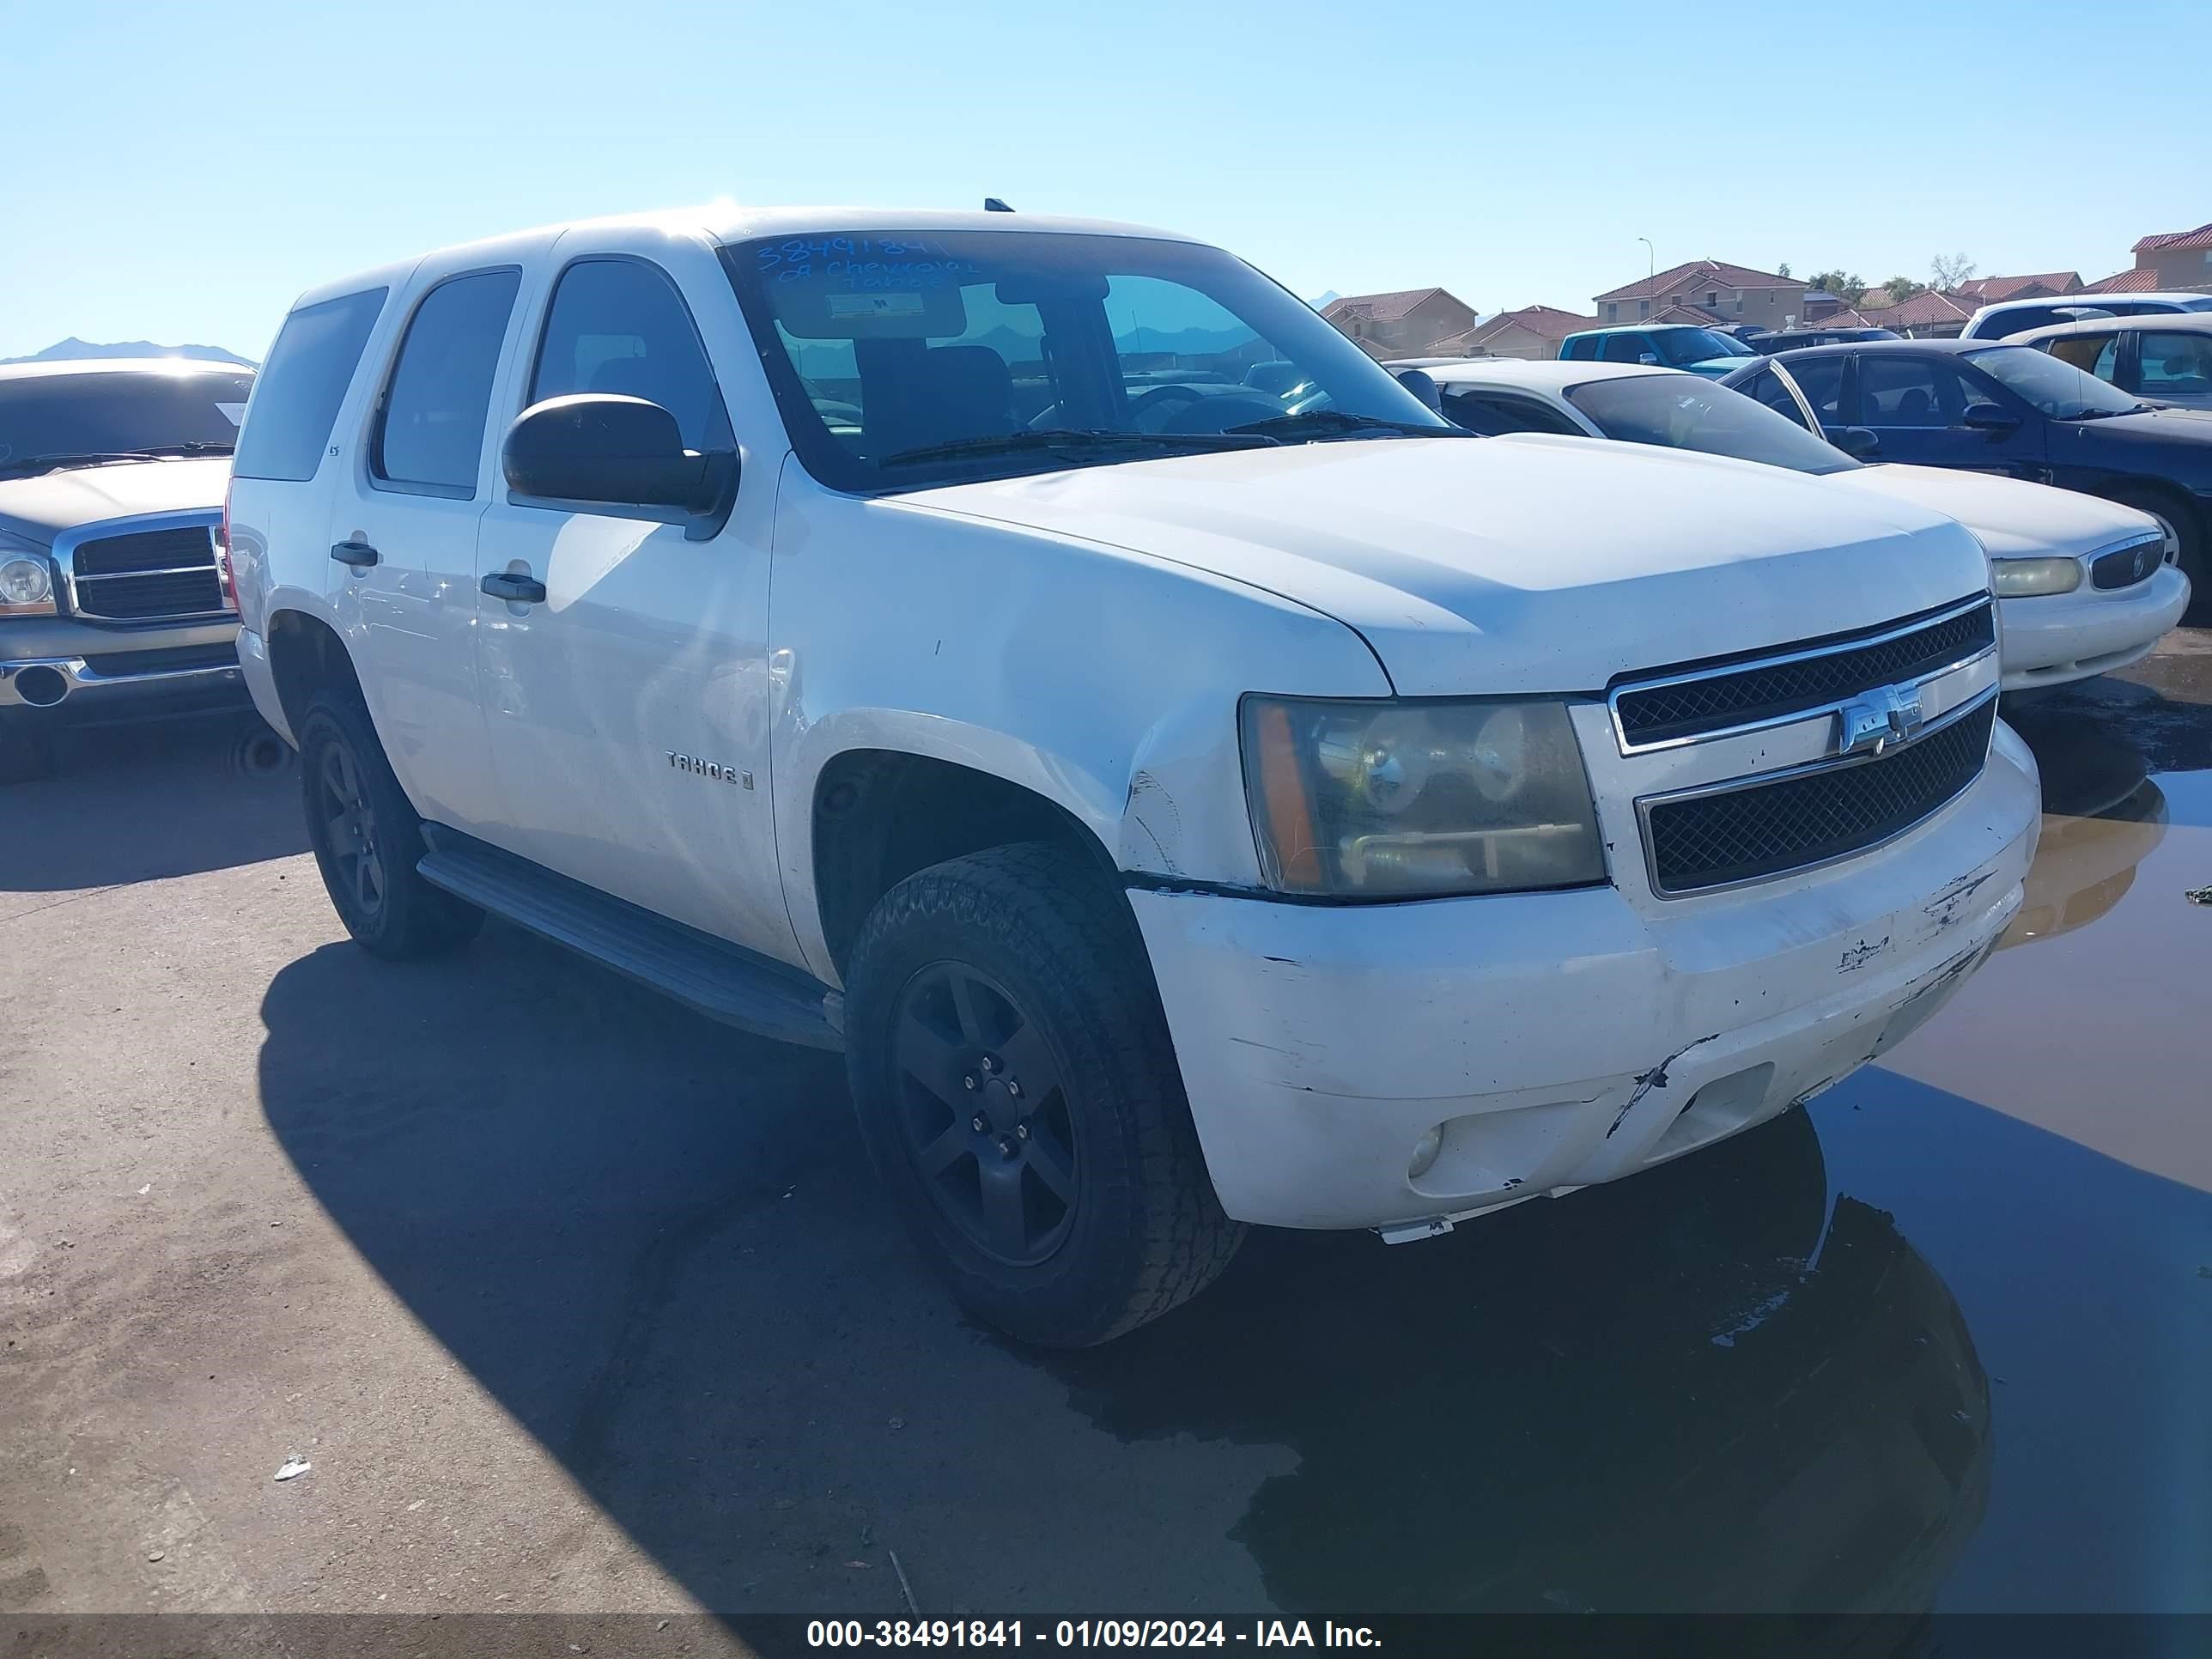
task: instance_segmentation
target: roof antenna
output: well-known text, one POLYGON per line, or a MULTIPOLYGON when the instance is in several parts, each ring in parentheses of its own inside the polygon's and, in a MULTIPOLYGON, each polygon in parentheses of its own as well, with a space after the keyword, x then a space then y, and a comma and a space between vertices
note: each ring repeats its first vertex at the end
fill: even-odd
POLYGON ((1002 199, 995 197, 987 197, 983 204, 984 210, 989 212, 1011 213, 1016 211, 1002 199))

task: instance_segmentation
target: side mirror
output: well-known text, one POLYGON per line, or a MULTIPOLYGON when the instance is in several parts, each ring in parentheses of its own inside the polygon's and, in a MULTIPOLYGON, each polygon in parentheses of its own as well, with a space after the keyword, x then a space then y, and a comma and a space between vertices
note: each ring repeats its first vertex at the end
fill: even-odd
POLYGON ((736 454, 685 450, 676 419, 666 409, 644 399, 613 394, 575 394, 546 400, 525 410, 508 428, 501 452, 506 482, 517 495, 549 500, 678 510, 695 516, 726 517, 738 473, 736 454))
POLYGON ((2019 419, 1995 403, 1982 401, 1969 404, 1961 414, 1960 423, 1966 428, 1985 432, 1995 437, 2016 430, 2020 424, 2019 419))
POLYGON ((1400 384, 1418 398, 1432 411, 1440 415, 1443 413, 1441 392, 1432 377, 1425 371, 1416 368, 1393 371, 1400 384))
POLYGON ((1639 353, 1638 359, 1639 364, 1648 366, 1658 366, 1659 360, 1656 354, 1649 352, 1639 353))
POLYGON ((1860 426, 1848 426, 1828 430, 1826 434, 1831 443, 1855 459, 1863 459, 1877 453, 1881 447, 1879 435, 1871 429, 1860 426))

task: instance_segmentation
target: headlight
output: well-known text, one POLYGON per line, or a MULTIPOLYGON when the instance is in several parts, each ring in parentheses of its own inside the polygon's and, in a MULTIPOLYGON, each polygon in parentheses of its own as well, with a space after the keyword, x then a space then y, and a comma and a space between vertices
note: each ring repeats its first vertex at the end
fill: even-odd
POLYGON ((0 614, 50 614, 55 610, 51 567, 43 554, 17 552, 0 547, 0 614))
POLYGON ((1589 787, 1565 705, 1555 702, 1324 702, 1250 696, 1243 702, 1242 744, 1249 800, 1265 879, 1281 892, 1376 899, 1437 896, 1554 888, 1603 882, 1607 872, 1589 787))
POLYGON ((1993 558, 1990 562, 1993 592, 1999 598, 2063 594, 2075 591, 2081 585, 2082 573, 2080 561, 2065 557, 2035 557, 2017 559, 1993 558))

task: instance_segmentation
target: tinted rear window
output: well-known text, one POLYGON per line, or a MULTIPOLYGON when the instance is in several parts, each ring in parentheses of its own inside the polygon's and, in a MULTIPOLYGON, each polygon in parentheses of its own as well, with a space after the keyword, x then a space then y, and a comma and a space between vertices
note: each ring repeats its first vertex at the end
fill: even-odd
POLYGON ((301 482, 313 477, 329 441, 337 410, 389 290, 380 288, 298 308, 287 319, 259 378, 233 467, 237 477, 301 482))

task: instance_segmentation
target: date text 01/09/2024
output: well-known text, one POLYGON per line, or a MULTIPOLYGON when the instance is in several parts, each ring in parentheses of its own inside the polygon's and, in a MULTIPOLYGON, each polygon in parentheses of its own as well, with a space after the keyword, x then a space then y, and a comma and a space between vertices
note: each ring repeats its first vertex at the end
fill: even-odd
POLYGON ((1317 1631, 1309 1620, 1254 1620, 1247 1627, 1217 1620, 1061 1620, 1053 1622, 970 1619, 949 1620, 811 1620, 805 1635, 811 1648, 1377 1648, 1382 1644, 1371 1627, 1322 1621, 1317 1631))

